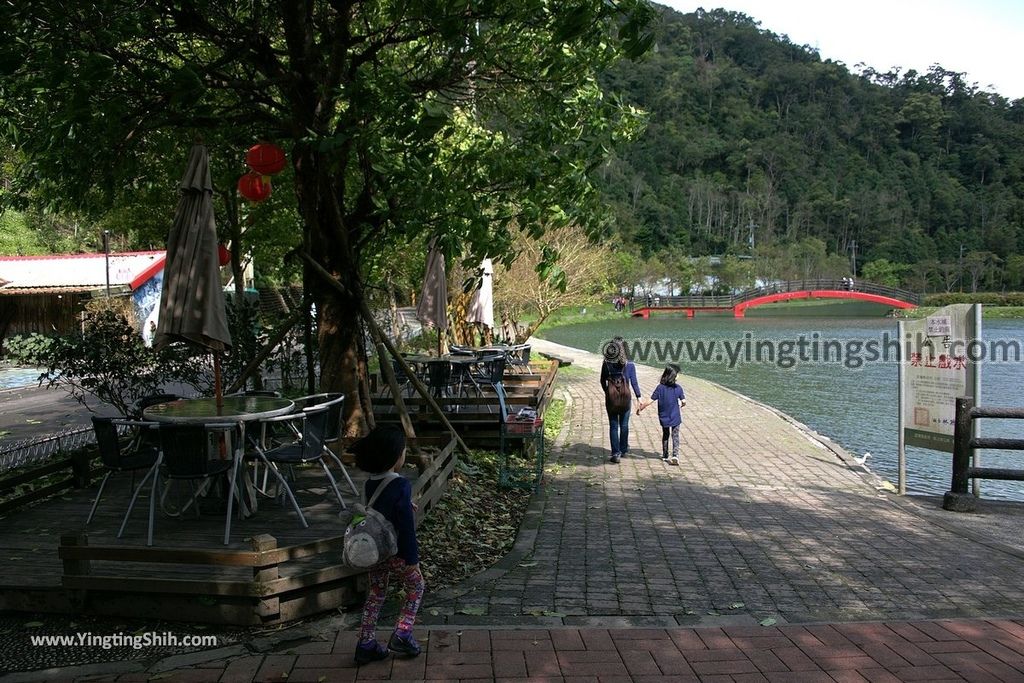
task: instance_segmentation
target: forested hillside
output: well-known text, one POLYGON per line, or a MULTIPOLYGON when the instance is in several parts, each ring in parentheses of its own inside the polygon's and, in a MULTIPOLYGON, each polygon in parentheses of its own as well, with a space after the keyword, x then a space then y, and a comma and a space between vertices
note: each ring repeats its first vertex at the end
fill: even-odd
POLYGON ((1010 290, 1024 285, 1024 104, 976 89, 968 76, 934 67, 928 72, 856 73, 842 64, 822 60, 814 50, 759 28, 756 18, 721 10, 681 14, 663 7, 654 50, 642 60, 618 63, 604 78, 606 92, 617 94, 649 113, 646 133, 601 169, 599 181, 614 210, 617 232, 643 256, 678 263, 680 255, 732 254, 759 256, 760 268, 771 270, 770 262, 822 241, 833 269, 849 263, 856 243, 858 275, 867 263, 914 289, 949 290, 957 286, 1010 290))

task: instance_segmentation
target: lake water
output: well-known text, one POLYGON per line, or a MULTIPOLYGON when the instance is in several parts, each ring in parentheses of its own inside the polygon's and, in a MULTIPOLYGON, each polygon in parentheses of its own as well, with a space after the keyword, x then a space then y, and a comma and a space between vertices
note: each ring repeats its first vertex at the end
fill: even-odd
MULTIPOLYGON (((893 362, 865 362, 858 368, 847 367, 842 363, 795 363, 791 368, 780 367, 779 354, 770 362, 765 344, 761 362, 757 362, 757 342, 764 340, 797 340, 803 335, 810 356, 811 343, 817 340, 821 349, 827 340, 840 340, 844 343, 882 339, 885 332, 895 339, 896 321, 883 318, 791 318, 771 317, 739 319, 699 314, 691 321, 682 316, 656 316, 647 321, 636 318, 578 324, 541 331, 541 336, 556 342, 594 352, 615 335, 621 335, 628 341, 648 339, 687 343, 695 350, 697 342, 712 343, 720 361, 712 357, 706 362, 680 362, 683 372, 724 385, 787 413, 822 434, 827 435, 856 456, 870 451, 869 468, 895 484, 897 480, 897 365, 893 362), (722 349, 740 349, 737 362, 730 368, 729 354, 722 349), (747 362, 744 343, 749 343, 751 360, 747 362)), ((943 494, 950 486, 951 454, 907 447, 908 492, 943 494)), ((1024 362, 985 364, 982 369, 982 405, 1024 407, 1024 362)), ((1024 320, 984 320, 983 333, 984 340, 1005 339, 1024 347, 1024 320)), ((1024 500, 1024 482, 981 481, 983 497, 1024 500)), ((981 427, 984 436, 1024 437, 1024 422, 983 420, 981 427)), ((1024 453, 982 451, 983 466, 1024 469, 1024 453)), ((846 357, 849 364, 855 366, 857 353, 846 357)), ((653 359, 648 364, 663 368, 663 363, 653 359)), ((654 387, 640 387, 648 394, 654 387)))

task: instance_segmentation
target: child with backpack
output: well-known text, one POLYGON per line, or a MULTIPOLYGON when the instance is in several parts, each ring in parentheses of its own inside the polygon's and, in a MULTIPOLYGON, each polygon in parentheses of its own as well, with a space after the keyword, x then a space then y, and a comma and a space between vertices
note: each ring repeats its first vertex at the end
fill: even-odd
POLYGON ((658 410, 659 420, 662 427, 662 441, 663 451, 662 460, 672 465, 679 465, 678 455, 679 451, 679 434, 681 423, 681 407, 686 405, 685 394, 682 388, 676 381, 680 368, 674 364, 670 364, 664 370, 658 386, 651 395, 651 401, 641 404, 637 410, 637 415, 654 401, 658 401, 658 410), (672 449, 670 459, 668 444, 671 435, 672 449))
POLYGON ((358 467, 371 475, 365 485, 364 494, 371 507, 381 513, 394 527, 397 537, 397 554, 369 569, 369 589, 364 605, 358 641, 354 657, 355 663, 360 665, 387 658, 389 652, 412 657, 418 655, 422 650, 412 634, 413 625, 424 593, 425 583, 419 568, 419 558, 415 524, 415 505, 411 499, 412 487, 410 481, 398 474, 405 462, 405 434, 397 425, 381 425, 350 447, 358 467), (392 577, 397 577, 402 583, 405 599, 398 618, 395 630, 386 647, 376 640, 377 623, 392 577))
POLYGON ((606 410, 609 420, 611 452, 610 462, 619 463, 622 456, 626 455, 629 449, 629 430, 628 426, 632 403, 630 392, 630 384, 638 402, 642 395, 639 386, 635 366, 628 358, 624 340, 620 337, 616 337, 604 347, 604 358, 600 378, 600 383, 605 395, 606 410))

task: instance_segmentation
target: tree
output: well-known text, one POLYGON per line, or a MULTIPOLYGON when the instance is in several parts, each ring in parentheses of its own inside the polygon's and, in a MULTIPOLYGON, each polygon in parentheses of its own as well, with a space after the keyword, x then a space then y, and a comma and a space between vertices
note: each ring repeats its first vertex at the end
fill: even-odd
POLYGON ((903 275, 909 270, 909 266, 903 264, 893 263, 885 259, 879 259, 866 263, 863 267, 861 271, 862 278, 870 282, 891 287, 900 287, 903 275))
POLYGON ((561 308, 583 306, 599 299, 606 293, 612 260, 610 247, 593 243, 580 226, 566 226, 549 231, 543 241, 528 241, 523 244, 517 258, 494 274, 494 295, 496 308, 507 315, 518 331, 524 315, 530 314, 533 319, 518 336, 517 342, 522 342, 534 333, 553 312, 561 308), (552 252, 557 252, 557 265, 551 265, 553 256, 552 252))
MULTIPOLYGON (((643 31, 651 9, 641 0, 582 0, 569 5, 537 2, 491 3, 480 0, 435 0, 419 3, 377 0, 246 3, 92 0, 76 4, 6 3, 0 9, 0 66, 5 74, 0 118, 27 157, 15 186, 41 185, 50 198, 97 210, 108 209, 124 190, 147 182, 155 152, 185 143, 198 133, 208 139, 271 138, 288 148, 298 224, 294 244, 341 284, 341 291, 307 273, 305 283, 315 300, 319 323, 322 389, 357 396, 365 368, 359 352, 359 317, 365 301, 367 258, 411 238, 435 234, 448 256, 465 252, 474 260, 486 255, 511 265, 517 243, 540 238, 546 227, 573 223, 595 228, 599 205, 588 175, 615 141, 630 139, 640 124, 634 110, 602 95, 594 74, 621 55, 639 56, 651 43, 643 31)), ((345 402, 349 432, 362 429, 361 400, 345 402)))

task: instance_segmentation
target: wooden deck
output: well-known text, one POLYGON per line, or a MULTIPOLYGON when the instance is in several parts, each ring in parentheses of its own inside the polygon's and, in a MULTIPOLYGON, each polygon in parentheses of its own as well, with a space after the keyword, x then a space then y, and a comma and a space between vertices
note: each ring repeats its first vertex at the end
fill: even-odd
MULTIPOLYGON (((267 498, 259 499, 259 510, 249 519, 232 521, 231 544, 223 545, 224 499, 216 494, 202 500, 202 516, 167 517, 157 512, 153 547, 145 546, 149 499, 139 499, 123 538, 115 538, 129 498, 129 475, 113 475, 91 525, 83 526, 99 484, 72 490, 31 507, 7 513, 0 521, 0 554, 6 567, 0 580, 0 609, 7 610, 98 614, 245 625, 282 622, 361 601, 363 576, 339 566, 340 540, 339 507, 319 467, 300 470, 296 494, 309 526, 303 529, 293 510, 267 498)), ((457 461, 453 441, 446 435, 418 440, 436 453, 422 474, 411 466, 403 473, 412 480, 421 519, 426 516, 443 493, 457 461)), ((356 497, 336 470, 345 501, 352 503, 356 497)), ((364 477, 352 466, 348 469, 360 490, 364 477)))
MULTIPOLYGON (((476 391, 468 391, 458 396, 446 396, 437 399, 446 416, 469 447, 497 450, 500 438, 499 401, 491 386, 481 385, 482 395, 476 395, 476 391)), ((559 365, 558 360, 537 360, 530 363, 531 373, 506 372, 502 383, 505 389, 507 409, 511 412, 523 407, 532 407, 542 416, 552 398, 559 365)), ((434 437, 442 428, 425 400, 417 394, 405 392, 403 398, 418 436, 434 437)), ((393 399, 383 391, 373 398, 374 415, 378 422, 398 422, 393 399)))

